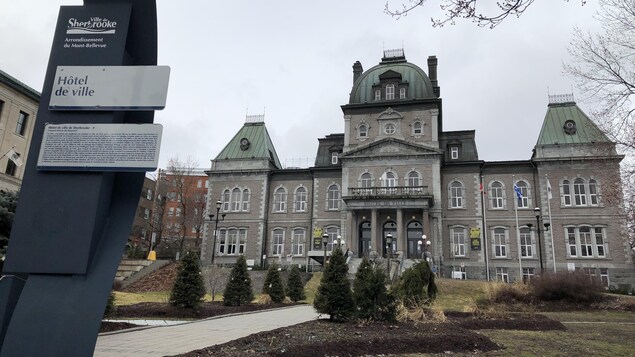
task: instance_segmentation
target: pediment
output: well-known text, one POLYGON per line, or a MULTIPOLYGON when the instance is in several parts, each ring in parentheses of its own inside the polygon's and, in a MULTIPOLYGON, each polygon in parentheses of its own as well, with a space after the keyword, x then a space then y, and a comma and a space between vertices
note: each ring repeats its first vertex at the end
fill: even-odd
POLYGON ((379 79, 382 80, 394 79, 401 80, 402 77, 401 73, 397 72, 393 70, 389 70, 384 72, 379 75, 379 79))
POLYGON ((358 157, 387 156, 391 156, 402 155, 406 156, 417 155, 437 155, 442 154, 441 150, 434 148, 408 142, 400 139, 389 138, 377 141, 343 154, 341 157, 345 157, 349 158, 358 157))

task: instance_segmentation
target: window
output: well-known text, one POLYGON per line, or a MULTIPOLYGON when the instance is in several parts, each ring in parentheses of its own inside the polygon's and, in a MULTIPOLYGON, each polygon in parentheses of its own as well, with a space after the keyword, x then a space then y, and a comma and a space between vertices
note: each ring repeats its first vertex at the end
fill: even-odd
POLYGON ((302 187, 298 187, 296 190, 294 197, 294 211, 297 212, 306 212, 307 208, 307 192, 306 188, 302 187))
POLYGON ((387 84, 385 90, 386 88, 386 100, 391 100, 395 99, 395 91, 394 84, 387 84))
POLYGON ((601 282, 604 287, 609 287, 609 276, 608 269, 606 268, 599 268, 601 282))
POLYGON ((182 212, 181 208, 177 207, 176 210, 176 216, 179 217, 180 217, 182 212))
POLYGON ((566 227, 567 243, 569 255, 571 257, 581 257, 588 258, 592 257, 601 258, 605 258, 608 249, 607 244, 607 240, 605 236, 605 229, 602 227, 581 226, 577 227, 566 227))
POLYGON ((21 136, 24 136, 26 132, 28 121, 28 114, 24 113, 25 112, 20 111, 16 125, 15 134, 17 134, 21 136))
POLYGON ((327 209, 330 210, 339 210, 340 206, 340 193, 339 188, 336 184, 329 186, 328 190, 327 201, 327 209))
MULTIPOLYGON (((10 176, 16 176, 17 174, 17 167, 18 167, 14 161, 9 158, 7 160, 7 164, 5 170, 5 174, 9 175, 10 176)), ((19 158, 20 154, 16 152, 16 154, 19 158)))
POLYGON ((241 254, 245 254, 245 248, 247 232, 247 229, 241 228, 240 229, 234 228, 229 229, 219 229, 219 241, 218 252, 221 254, 234 255, 241 254))
POLYGON ((375 89, 375 100, 377 101, 381 100, 381 92, 378 88, 376 91, 375 89))
POLYGON ((197 188, 202 188, 203 184, 203 182, 200 178, 197 182, 197 188))
POLYGON ((244 212, 248 212, 250 207, 250 192, 248 189, 244 189, 242 193, 242 211, 244 212))
POLYGON ((206 180, 204 184, 205 188, 209 188, 209 181, 206 180))
POLYGON ((360 186, 363 188, 368 188, 372 187, 372 178, 370 174, 371 173, 365 173, 361 175, 360 180, 360 186))
POLYGON ((571 206, 572 204, 571 195, 571 191, 570 182, 567 180, 563 180, 562 183, 562 204, 565 206, 571 206))
POLYGON ((514 193, 514 197, 516 197, 516 201, 518 202, 518 208, 528 208, 529 206, 529 197, 528 184, 524 181, 519 181, 515 184, 522 197, 518 198, 516 193, 514 193))
POLYGON ((454 279, 458 279, 465 280, 466 278, 466 274, 465 267, 457 266, 453 266, 452 274, 452 278, 454 279))
POLYGON ((231 210, 235 212, 240 211, 241 209, 242 204, 241 199, 242 193, 240 189, 235 187, 232 191, 231 200, 231 210))
POLYGON ((338 163, 338 154, 337 152, 333 152, 332 155, 332 160, 331 160, 334 165, 338 163))
POLYGON ((457 181, 453 181, 450 185, 450 208, 463 208, 463 186, 461 182, 457 181))
POLYGON ((400 99, 405 99, 406 97, 406 89, 407 88, 403 87, 401 88, 400 89, 400 99))
POLYGON ((144 212, 143 218, 146 220, 148 220, 150 217, 150 210, 146 208, 145 207, 144 212))
POLYGON ((390 123, 389 123, 385 125, 384 132, 387 134, 391 135, 395 133, 396 132, 396 128, 394 124, 390 123))
POLYGON ((458 159, 459 157, 459 147, 455 146, 451 146, 453 147, 450 147, 451 159, 454 160, 458 159))
POLYGON ((225 190, 223 193, 222 200, 222 209, 224 212, 228 212, 230 209, 230 196, 231 198, 230 192, 229 190, 225 190))
POLYGON ((496 277, 497 281, 503 282, 505 283, 509 283, 508 268, 504 267, 497 267, 496 270, 496 277))
POLYGON ((575 205, 578 206, 585 206, 586 204, 586 196, 585 183, 583 179, 579 178, 578 178, 574 180, 574 191, 575 205))
POLYGON ((337 238, 339 234, 339 228, 337 227, 329 227, 325 230, 328 236, 327 241, 327 251, 332 251, 337 245, 337 238))
POLYGON ((358 128, 358 136, 361 138, 366 138, 368 135, 368 126, 364 124, 361 124, 358 128))
POLYGON ((533 256, 532 231, 527 227, 523 227, 519 229, 520 233, 520 237, 521 257, 526 258, 532 258, 533 256))
POLYGON ((287 193, 285 189, 281 187, 275 191, 274 196, 274 212, 285 212, 286 210, 287 193))
POLYGON ((490 195, 492 208, 497 209, 503 209, 504 207, 504 194, 503 187, 501 183, 497 181, 496 181, 491 184, 491 193, 490 195))
POLYGON ((396 175, 392 172, 386 172, 385 175, 384 183, 384 187, 396 187, 397 183, 397 179, 396 175))
POLYGON ((506 230, 503 228, 495 228, 493 231, 493 241, 495 257, 498 258, 506 258, 506 230))
POLYGON ((451 229, 452 239, 452 252, 455 257, 465 257, 466 253, 466 244, 465 240, 466 236, 465 229, 464 227, 454 227, 451 229))
POLYGON ((594 206, 598 205, 599 201, 598 202, 597 184, 596 180, 592 179, 590 180, 589 181, 589 199, 590 205, 594 205, 594 206))
POLYGON ((153 191, 150 189, 149 188, 146 192, 146 199, 148 200, 152 200, 153 198, 153 191))
POLYGON ((282 229, 275 229, 273 230, 272 243, 272 254, 275 256, 279 256, 283 254, 284 252, 284 230, 282 229))
POLYGON ((413 124, 412 128, 413 130, 413 135, 422 135, 423 133, 423 126, 421 122, 419 121, 415 121, 413 124))
POLYGON ((170 217, 174 216, 174 207, 170 207, 168 210, 168 216, 170 217))
POLYGON ((418 173, 415 171, 410 171, 407 176, 407 186, 414 187, 422 186, 421 185, 420 178, 418 173))
POLYGON ((219 232, 219 237, 218 244, 219 244, 217 249, 218 253, 223 254, 226 252, 227 232, 227 230, 225 229, 220 229, 219 232))
POLYGON ((291 250, 292 248, 292 255, 304 255, 304 250, 306 234, 306 229, 302 228, 298 228, 293 231, 292 245, 291 250))
POLYGON ((522 268, 522 278, 523 282, 528 282, 532 280, 535 274, 535 268, 522 268))

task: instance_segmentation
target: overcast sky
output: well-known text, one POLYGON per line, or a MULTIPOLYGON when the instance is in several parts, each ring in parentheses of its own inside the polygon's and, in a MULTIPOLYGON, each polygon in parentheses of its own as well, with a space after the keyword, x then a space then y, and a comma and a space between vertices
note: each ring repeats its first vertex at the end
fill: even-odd
MULTIPOLYGON (((427 56, 436 55, 438 59, 438 76, 443 102, 443 130, 475 130, 479 156, 485 160, 522 160, 530 158, 548 103, 547 94, 574 93, 579 106, 588 113, 590 109, 578 94, 571 79, 563 75, 562 64, 568 60, 567 46, 571 39, 573 26, 595 30, 599 26, 593 18, 598 5, 592 0, 582 7, 579 1, 549 0, 536 1, 521 18, 510 18, 492 30, 465 21, 438 29, 431 27, 430 17, 442 15, 435 0, 398 20, 383 13, 385 0, 261 1, 189 1, 157 0, 159 35, 159 64, 171 66, 167 107, 155 113, 155 122, 164 126, 160 165, 165 168, 170 158, 191 156, 204 169, 244 123, 246 114, 265 114, 265 122, 281 160, 315 157, 319 137, 343 131, 343 116, 340 106, 347 103, 352 84, 352 64, 359 59, 365 70, 379 63, 383 49, 404 48, 407 60, 427 71, 427 56)), ((81 0, 5 0, 0 15, 0 69, 39 91, 42 87, 58 12, 61 5, 82 5, 81 0)))

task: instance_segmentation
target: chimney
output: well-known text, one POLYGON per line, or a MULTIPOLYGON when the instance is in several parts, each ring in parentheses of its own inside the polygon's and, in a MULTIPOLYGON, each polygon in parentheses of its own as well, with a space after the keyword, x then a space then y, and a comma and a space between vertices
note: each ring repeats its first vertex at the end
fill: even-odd
POLYGON ((353 65, 353 85, 361 75, 363 71, 362 64, 358 61, 356 61, 353 65))
POLYGON ((436 57, 437 56, 429 56, 427 61, 428 63, 428 72, 429 78, 433 87, 433 91, 438 98, 440 95, 440 87, 438 86, 437 73, 437 69, 438 61, 436 57))

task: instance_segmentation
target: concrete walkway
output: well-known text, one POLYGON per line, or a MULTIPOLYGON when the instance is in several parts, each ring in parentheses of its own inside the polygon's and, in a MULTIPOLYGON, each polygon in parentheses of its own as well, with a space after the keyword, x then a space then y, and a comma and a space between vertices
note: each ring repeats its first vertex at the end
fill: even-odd
POLYGON ((125 332, 116 332, 98 335, 94 357, 142 357, 174 355, 223 343, 256 333, 297 324, 318 318, 318 315, 310 304, 279 309, 207 319, 179 325, 151 327, 125 332))

